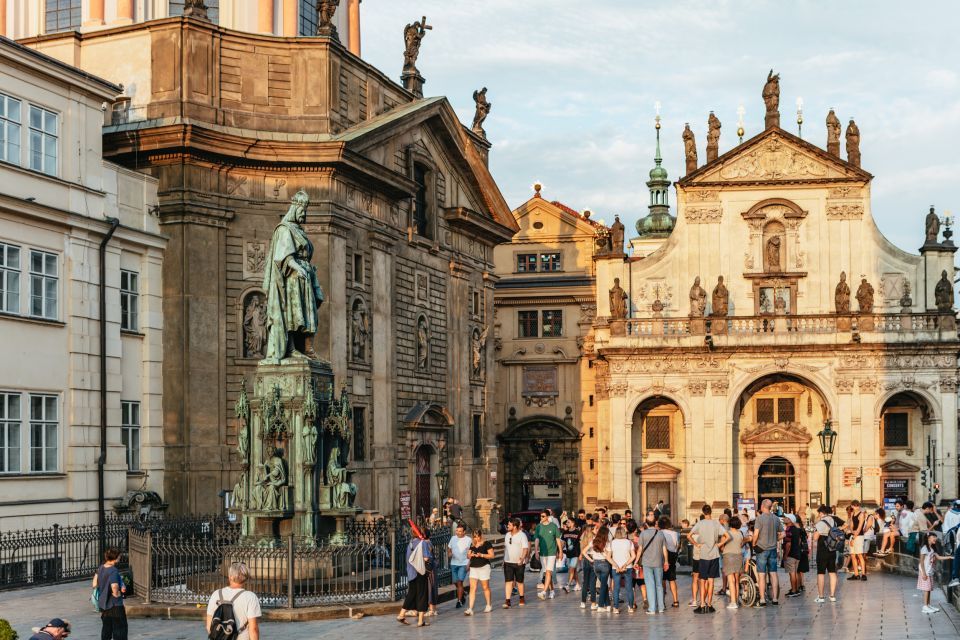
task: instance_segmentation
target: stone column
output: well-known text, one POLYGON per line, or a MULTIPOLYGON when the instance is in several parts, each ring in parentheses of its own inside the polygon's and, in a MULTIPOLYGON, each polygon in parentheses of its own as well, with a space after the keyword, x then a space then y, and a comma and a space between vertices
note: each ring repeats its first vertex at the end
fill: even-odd
POLYGON ((132 24, 134 20, 134 0, 116 0, 116 24, 132 24))
POLYGON ((611 482, 608 495, 611 502, 619 508, 630 503, 632 496, 632 484, 635 480, 632 476, 631 441, 632 421, 628 422, 626 411, 625 389, 621 391, 612 391, 609 400, 610 430, 608 436, 609 450, 603 452, 608 470, 607 475, 611 482))
POLYGON ((296 37, 298 34, 298 0, 283 0, 282 11, 282 35, 286 37, 296 37))
POLYGON ((956 497, 960 489, 957 484, 958 468, 957 453, 958 439, 957 416, 957 396, 954 384, 941 385, 945 388, 940 394, 942 411, 942 418, 934 432, 937 442, 936 454, 937 460, 937 468, 936 477, 941 486, 940 498, 951 497, 956 497))
POLYGON ((394 420, 391 412, 393 357, 393 350, 386 346, 394 344, 392 299, 394 266, 393 259, 393 244, 389 235, 374 230, 369 233, 372 250, 372 263, 371 278, 372 294, 370 299, 372 310, 372 378, 371 383, 373 399, 370 449, 373 460, 389 459, 394 420))
POLYGON ((257 29, 259 33, 273 34, 275 22, 275 0, 259 0, 258 5, 258 18, 257 29))
POLYGON ((348 47, 351 53, 361 57, 360 8, 360 4, 361 0, 348 0, 348 20, 349 29, 348 40, 348 47))
MULTIPOLYGON (((84 26, 100 26, 104 24, 105 8, 105 0, 89 0, 87 7, 87 18, 83 23, 84 26)), ((0 15, 4 14, 3 9, 6 0, 0 0, 0 15)), ((1 35, 3 30, 0 30, 1 35)))

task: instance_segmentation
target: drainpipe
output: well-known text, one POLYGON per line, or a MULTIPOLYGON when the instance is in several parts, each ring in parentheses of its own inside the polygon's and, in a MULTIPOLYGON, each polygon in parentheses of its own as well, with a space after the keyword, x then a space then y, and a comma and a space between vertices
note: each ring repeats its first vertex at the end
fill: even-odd
POLYGON ((107 402, 106 311, 105 288, 106 264, 106 247, 120 223, 119 218, 105 217, 111 226, 100 243, 99 250, 99 334, 100 344, 99 356, 100 362, 100 453, 97 463, 98 495, 98 512, 99 554, 102 559, 106 548, 106 531, 105 486, 104 470, 107 454, 107 402))

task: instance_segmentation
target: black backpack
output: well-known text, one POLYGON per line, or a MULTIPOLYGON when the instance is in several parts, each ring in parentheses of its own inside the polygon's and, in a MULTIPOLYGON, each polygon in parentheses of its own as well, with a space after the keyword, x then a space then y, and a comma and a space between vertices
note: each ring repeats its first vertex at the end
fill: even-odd
POLYGON ((217 592, 217 605, 213 615, 208 640, 236 640, 241 632, 247 627, 246 623, 241 627, 238 628, 234 613, 234 602, 245 591, 241 590, 230 599, 226 601, 222 599, 222 590, 217 592))

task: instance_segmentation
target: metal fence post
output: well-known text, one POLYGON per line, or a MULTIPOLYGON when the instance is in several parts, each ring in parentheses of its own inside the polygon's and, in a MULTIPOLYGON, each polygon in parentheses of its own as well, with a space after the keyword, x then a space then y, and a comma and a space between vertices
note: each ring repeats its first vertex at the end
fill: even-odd
POLYGON ((62 579, 63 569, 59 545, 59 533, 60 525, 56 522, 53 526, 53 558, 55 574, 54 580, 58 581, 62 579))
POLYGON ((390 526, 390 544, 389 548, 390 566, 391 594, 391 601, 397 600, 396 581, 397 566, 396 557, 396 529, 394 526, 390 526))
MULTIPOLYGON (((146 570, 147 574, 145 582, 146 583, 145 604, 151 604, 151 598, 153 577, 154 573, 153 568, 153 556, 152 539, 153 535, 151 530, 147 527, 146 532, 146 559, 142 568, 146 570)), ((129 540, 129 529, 128 531, 128 542, 129 540)))
POLYGON ((290 532, 288 539, 287 559, 288 577, 288 582, 287 586, 288 590, 288 608, 294 608, 295 604, 294 585, 294 572, 295 550, 295 540, 293 532, 290 532))

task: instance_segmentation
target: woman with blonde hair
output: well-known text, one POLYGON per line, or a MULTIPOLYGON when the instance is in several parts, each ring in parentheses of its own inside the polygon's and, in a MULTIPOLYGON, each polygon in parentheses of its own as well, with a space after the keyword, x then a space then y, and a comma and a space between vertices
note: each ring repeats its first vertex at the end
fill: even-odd
POLYGON ((582 586, 580 608, 586 608, 586 603, 589 596, 592 609, 596 609, 596 579, 593 568, 592 559, 590 555, 590 550, 595 533, 592 521, 588 520, 580 540, 580 553, 579 558, 582 569, 580 578, 582 586))

